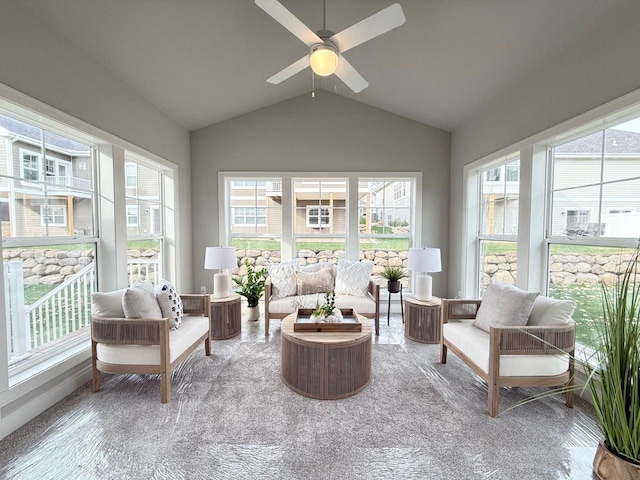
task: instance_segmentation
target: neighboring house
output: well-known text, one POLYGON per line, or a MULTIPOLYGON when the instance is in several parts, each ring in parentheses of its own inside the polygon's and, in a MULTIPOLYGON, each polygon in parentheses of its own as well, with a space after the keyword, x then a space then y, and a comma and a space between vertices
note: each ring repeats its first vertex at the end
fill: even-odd
MULTIPOLYGON (((634 180, 605 184, 611 181, 640 177, 640 133, 626 130, 608 129, 604 140, 601 132, 555 147, 553 151, 554 164, 553 205, 551 232, 553 236, 599 236, 629 238, 640 237, 640 181, 634 180), (603 173, 602 196, 600 189, 601 169, 603 173)), ((482 186, 483 192, 483 234, 516 235, 519 203, 519 165, 515 162, 483 172, 482 186)))
MULTIPOLYGON (((251 181, 235 180, 230 182, 231 230, 233 234, 280 234, 282 230, 282 185, 280 181, 251 181)), ((346 232, 346 185, 344 181, 323 181, 319 190, 317 181, 296 181, 294 189, 294 228, 296 234, 341 233, 346 232)))
MULTIPOLYGON (((92 147, 28 124, 11 117, 0 114, 0 219, 3 238, 43 236, 92 236, 94 231, 92 147), (45 153, 43 158, 43 141, 45 153)), ((159 188, 157 171, 128 160, 125 164, 126 188, 127 234, 150 234, 161 233, 161 212, 159 206, 159 188)))
POLYGON ((93 234, 92 172, 91 151, 90 147, 3 115, 0 115, 0 217, 3 237, 18 237, 43 235, 58 236, 93 234), (44 157, 42 151, 43 142, 45 146, 44 157))
POLYGON ((368 189, 364 191, 361 188, 360 195, 361 214, 365 217, 367 211, 371 211, 371 218, 365 218, 366 231, 373 233, 392 233, 388 230, 384 231, 383 227, 408 227, 410 222, 411 214, 411 183, 408 181, 394 181, 386 182, 379 181, 377 182, 369 182, 368 189), (374 231, 370 231, 372 227, 374 231))

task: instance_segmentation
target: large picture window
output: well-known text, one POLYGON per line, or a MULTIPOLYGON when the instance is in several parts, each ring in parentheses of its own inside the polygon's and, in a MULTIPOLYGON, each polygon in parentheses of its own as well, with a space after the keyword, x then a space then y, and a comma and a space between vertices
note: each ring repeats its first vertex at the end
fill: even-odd
MULTIPOLYGON (((5 288, 5 305, 9 351, 8 365, 10 379, 49 358, 88 338, 91 307, 91 294, 96 288, 95 198, 93 168, 93 145, 77 141, 78 136, 61 135, 58 131, 46 130, 34 123, 28 123, 7 113, 0 113, 0 129, 7 132, 7 141, 0 141, 0 199, 6 210, 6 215, 2 215, 3 272, 5 288)), ((67 127, 53 123, 47 124, 68 132, 67 127)))
MULTIPOLYGON (((396 178, 320 177, 311 173, 305 176, 286 176, 264 180, 265 176, 260 174, 260 179, 224 175, 225 193, 220 202, 225 208, 220 215, 231 220, 225 223, 229 240, 237 249, 241 266, 245 256, 258 265, 296 259, 302 264, 323 263, 336 263, 341 257, 374 263, 374 275, 382 272, 387 265, 406 267, 407 254, 414 241, 414 217, 419 216, 415 202, 416 175, 396 178)), ((386 286, 386 281, 380 280, 380 284, 386 286)), ((410 284, 405 278, 405 288, 410 284)))

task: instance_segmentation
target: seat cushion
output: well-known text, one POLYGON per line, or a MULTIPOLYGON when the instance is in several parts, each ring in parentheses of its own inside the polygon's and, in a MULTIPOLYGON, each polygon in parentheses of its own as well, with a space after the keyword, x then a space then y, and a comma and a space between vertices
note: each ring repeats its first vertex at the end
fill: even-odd
MULTIPOLYGON (((118 345, 97 343, 97 359, 105 363, 120 365, 160 365, 160 349, 159 345, 118 345)), ((209 321, 208 317, 196 316, 185 316, 179 329, 169 331, 170 351, 170 362, 172 363, 199 339, 203 335, 209 331, 209 321)))
MULTIPOLYGON (((483 371, 488 374, 489 370, 489 334, 473 326, 471 321, 451 321, 443 325, 443 338, 462 352, 468 357, 483 371)), ((502 355, 500 361, 500 377, 519 376, 552 376, 559 375, 567 371, 569 362, 568 355, 558 354, 560 355, 502 355)))
MULTIPOLYGON (((269 301, 269 313, 274 314, 285 314, 295 312, 297 308, 315 308, 317 302, 324 303, 324 295, 312 294, 283 298, 269 301)), ((368 315, 375 314, 376 310, 376 305, 373 299, 369 297, 360 297, 344 295, 336 295, 335 301, 337 308, 353 308, 357 313, 368 315)))

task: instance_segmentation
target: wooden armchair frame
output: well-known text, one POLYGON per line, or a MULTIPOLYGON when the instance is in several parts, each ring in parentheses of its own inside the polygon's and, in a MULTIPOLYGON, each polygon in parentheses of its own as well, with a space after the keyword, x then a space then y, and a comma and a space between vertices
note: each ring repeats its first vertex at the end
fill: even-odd
MULTIPOLYGON (((574 359, 575 343, 575 322, 558 326, 491 327, 489 337, 489 373, 485 372, 466 355, 443 337, 441 345, 441 363, 445 365, 448 348, 454 353, 488 383, 488 408, 490 417, 496 417, 499 412, 499 388, 505 386, 566 386, 565 403, 568 408, 573 408, 574 359), (567 371, 555 376, 500 376, 500 355, 556 355, 562 352, 569 354, 569 362, 567 371)), ((451 319, 467 321, 474 321, 482 300, 456 300, 443 300, 443 313, 442 318, 443 326, 451 319)))
MULTIPOLYGON (((171 363, 170 358, 169 319, 128 319, 103 317, 91 315, 91 341, 93 381, 92 385, 93 393, 101 390, 101 372, 112 374, 159 374, 161 384, 160 389, 161 403, 168 403, 170 395, 170 376, 172 371, 184 360, 204 341, 205 355, 210 356, 210 340, 209 331, 200 337, 182 354, 171 363), (160 365, 129 365, 105 363, 97 359, 97 343, 120 345, 160 345, 160 365)), ((209 317, 209 295, 181 295, 185 313, 209 317)))
MULTIPOLYGON (((375 302, 375 313, 371 314, 362 313, 357 312, 366 318, 375 319, 375 335, 379 335, 380 298, 380 286, 370 279, 367 290, 370 298, 375 302)), ((264 299, 265 317, 265 336, 269 336, 270 319, 283 319, 291 313, 269 313, 269 305, 272 294, 272 284, 270 278, 267 278, 265 285, 264 299)))

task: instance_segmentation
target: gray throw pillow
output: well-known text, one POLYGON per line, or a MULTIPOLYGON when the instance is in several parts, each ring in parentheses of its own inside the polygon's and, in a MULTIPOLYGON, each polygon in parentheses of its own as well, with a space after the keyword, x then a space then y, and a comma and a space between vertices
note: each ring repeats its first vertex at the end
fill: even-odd
POLYGON ((92 313, 98 316, 116 318, 125 318, 122 302, 123 295, 127 289, 118 290, 109 292, 96 292, 92 294, 92 313))
POLYGON ((486 290, 476 316, 473 326, 485 331, 489 333, 491 326, 499 327, 504 326, 524 326, 526 325, 535 300, 539 293, 524 291, 514 286, 507 284, 491 282, 486 290))
POLYGON ((163 317, 161 310, 156 299, 155 294, 151 293, 144 289, 133 287, 126 290, 122 298, 122 305, 126 318, 162 319, 163 317))

